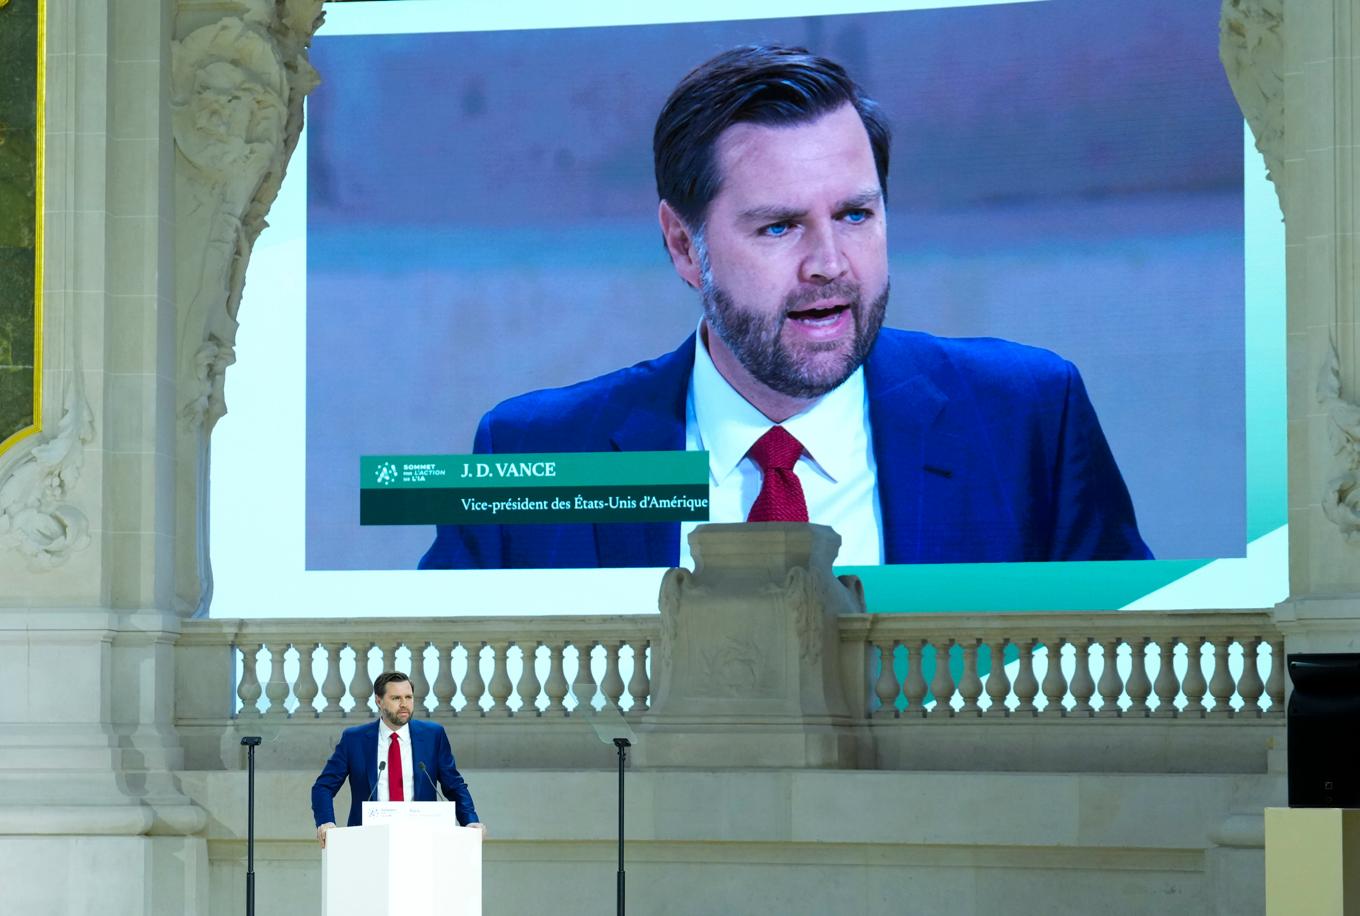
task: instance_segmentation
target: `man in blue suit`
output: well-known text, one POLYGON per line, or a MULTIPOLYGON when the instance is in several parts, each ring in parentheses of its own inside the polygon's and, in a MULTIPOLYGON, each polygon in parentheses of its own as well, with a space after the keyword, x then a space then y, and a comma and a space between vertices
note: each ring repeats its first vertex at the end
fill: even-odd
MULTIPOLYGON (((1075 366, 1049 352, 994 339, 954 340, 882 328, 889 294, 886 203, 890 134, 880 111, 838 64, 793 47, 741 47, 722 53, 685 76, 659 115, 653 142, 661 232, 677 274, 701 294, 704 315, 695 334, 668 355, 569 387, 531 393, 500 404, 481 420, 473 448, 480 453, 701 449, 710 452, 710 513, 713 521, 811 521, 834 526, 844 539, 839 561, 846 564, 985 562, 1148 558, 1128 492, 1075 366)), ((678 523, 594 525, 440 526, 422 568, 669 566, 689 560, 678 523)))
POLYGON ((399 671, 381 673, 373 688, 380 716, 376 721, 346 729, 310 792, 318 839, 324 849, 326 832, 335 825, 333 799, 346 779, 350 784, 351 805, 347 826, 361 825, 363 801, 436 801, 435 782, 442 786, 444 796, 454 802, 458 824, 483 829, 466 784, 458 770, 442 725, 412 718, 415 702, 409 677, 399 671))

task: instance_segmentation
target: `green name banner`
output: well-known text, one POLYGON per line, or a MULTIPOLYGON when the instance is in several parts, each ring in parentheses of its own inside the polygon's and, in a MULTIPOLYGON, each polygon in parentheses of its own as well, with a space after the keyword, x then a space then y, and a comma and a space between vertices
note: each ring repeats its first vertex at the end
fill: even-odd
POLYGON ((360 460, 360 525, 487 524, 540 524, 630 522, 704 521, 709 518, 708 452, 637 452, 416 456, 363 456, 360 460))

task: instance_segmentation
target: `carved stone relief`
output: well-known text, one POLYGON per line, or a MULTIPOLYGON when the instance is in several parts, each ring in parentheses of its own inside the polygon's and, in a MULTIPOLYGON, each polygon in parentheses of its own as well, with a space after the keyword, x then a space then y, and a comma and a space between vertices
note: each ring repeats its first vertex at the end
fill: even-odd
POLYGON ((1360 406, 1342 399, 1340 365, 1334 341, 1319 377, 1317 392, 1318 401, 1326 408, 1328 442, 1332 452, 1337 472, 1326 484, 1322 500, 1324 515, 1338 527, 1348 542, 1360 545, 1360 406))
POLYGON ((224 374, 235 358, 236 318, 252 246, 266 225, 264 217, 275 198, 301 131, 303 98, 319 83, 305 48, 321 19, 321 0, 252 0, 239 4, 241 14, 199 27, 172 45, 172 123, 177 152, 176 182, 178 299, 190 318, 182 325, 180 358, 182 390, 189 392, 180 412, 187 426, 210 428, 225 413, 224 374))
POLYGON ((690 537, 696 563, 695 572, 675 568, 665 573, 660 590, 660 637, 654 645, 652 703, 641 724, 647 734, 638 749, 650 766, 716 765, 727 759, 759 760, 770 766, 837 766, 853 764, 856 752, 851 717, 841 682, 840 619, 863 610, 862 590, 856 578, 837 579, 831 569, 841 538, 826 526, 772 522, 765 525, 725 524, 700 526, 690 537))
POLYGON ((175 142, 176 294, 179 307, 177 380, 180 393, 179 473, 176 536, 176 590, 182 610, 205 611, 212 594, 207 545, 207 442, 215 423, 226 413, 225 372, 235 361, 237 317, 252 248, 265 223, 302 130, 304 98, 320 81, 308 58, 308 44, 323 18, 320 0, 181 0, 179 14, 189 31, 171 45, 171 121, 175 142))
POLYGON ((84 395, 80 372, 71 372, 67 377, 61 416, 53 432, 43 432, 7 474, 0 475, 0 541, 24 554, 32 571, 41 572, 62 565, 72 553, 89 545, 88 521, 84 513, 69 501, 84 464, 84 448, 94 437, 93 413, 84 395))
POLYGON ((1284 141, 1285 133, 1284 88, 1283 0, 1224 0, 1220 20, 1220 57, 1235 97, 1255 137, 1256 147, 1263 155, 1269 178, 1275 186, 1283 211, 1285 191, 1283 184, 1284 141))

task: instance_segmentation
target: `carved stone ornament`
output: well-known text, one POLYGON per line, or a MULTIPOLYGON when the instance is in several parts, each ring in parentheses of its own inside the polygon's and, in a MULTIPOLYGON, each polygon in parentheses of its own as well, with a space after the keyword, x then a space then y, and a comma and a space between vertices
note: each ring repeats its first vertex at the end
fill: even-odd
POLYGON ((37 573, 62 565, 74 552, 89 545, 88 521, 84 513, 67 502, 84 466, 84 449, 94 436, 93 414, 82 391, 79 372, 71 372, 63 400, 63 412, 52 435, 45 432, 9 472, 0 476, 0 541, 26 555, 31 569, 37 573))
POLYGON ((1327 482, 1322 499, 1324 515, 1339 528, 1348 542, 1360 545, 1360 406, 1343 399, 1342 395, 1339 359, 1334 340, 1320 375, 1317 390, 1318 401, 1327 409, 1327 435, 1338 473, 1327 482))
POLYGON ((1284 115, 1284 83, 1283 0, 1223 0, 1220 23, 1220 57, 1235 97, 1252 131, 1258 151, 1263 155, 1269 178, 1275 186, 1283 210, 1284 115))
POLYGON ((307 56, 307 45, 322 19, 321 0, 241 0, 231 5, 240 13, 198 28, 172 44, 171 114, 176 147, 177 295, 187 317, 181 325, 180 380, 190 395, 181 405, 181 416, 190 428, 210 428, 225 413, 224 374, 235 358, 236 318, 252 246, 266 225, 265 215, 277 195, 289 159, 301 134, 303 99, 319 82, 307 56))

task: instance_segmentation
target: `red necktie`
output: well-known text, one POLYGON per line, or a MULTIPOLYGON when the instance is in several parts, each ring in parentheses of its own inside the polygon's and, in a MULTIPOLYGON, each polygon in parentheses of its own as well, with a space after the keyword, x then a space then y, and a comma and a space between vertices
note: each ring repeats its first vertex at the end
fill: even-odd
POLYGON ((398 802, 404 801, 404 793, 400 742, 398 736, 394 731, 391 735, 391 742, 389 746, 387 768, 389 783, 389 801, 398 802))
POLYGON ((747 454, 761 468, 763 476, 761 488, 747 518, 747 522, 808 522, 808 514, 803 489, 793 469, 803 450, 802 444, 782 427, 775 425, 756 441, 747 454))

